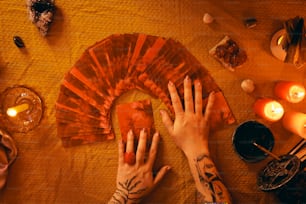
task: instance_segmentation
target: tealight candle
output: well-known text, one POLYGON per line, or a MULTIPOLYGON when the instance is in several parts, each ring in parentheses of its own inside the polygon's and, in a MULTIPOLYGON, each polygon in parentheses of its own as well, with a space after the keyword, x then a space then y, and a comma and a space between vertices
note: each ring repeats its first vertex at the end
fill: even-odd
POLYGON ((276 83, 274 90, 275 95, 280 98, 283 99, 287 100, 288 102, 295 103, 301 102, 304 99, 305 95, 305 89, 303 85, 299 83, 295 82, 281 81, 276 83))
POLYGON ((254 104, 253 108, 255 113, 259 116, 266 120, 271 122, 275 122, 281 119, 284 113, 284 110, 281 104, 278 102, 274 100, 266 98, 262 98, 264 99, 258 99, 254 104))
POLYGON ((11 117, 15 117, 18 113, 28 110, 29 106, 27 103, 25 103, 12 107, 8 108, 7 111, 7 115, 11 117))
POLYGON ((292 111, 287 111, 284 115, 282 121, 284 128, 293 133, 306 139, 306 114, 300 112, 292 111))

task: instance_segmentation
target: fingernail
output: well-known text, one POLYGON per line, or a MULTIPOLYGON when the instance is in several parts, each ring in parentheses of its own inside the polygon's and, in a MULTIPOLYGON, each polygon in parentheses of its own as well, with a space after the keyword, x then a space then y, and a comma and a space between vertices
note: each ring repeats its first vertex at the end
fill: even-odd
POLYGON ((190 80, 189 76, 187 75, 186 74, 185 80, 188 81, 190 80))
POLYGON ((213 91, 210 93, 210 96, 213 100, 215 97, 215 91, 213 91))
POLYGON ((198 80, 196 80, 195 83, 195 85, 199 87, 200 85, 201 87, 201 82, 198 80))
POLYGON ((160 114, 163 115, 164 113, 164 111, 163 110, 159 110, 160 114))
POLYGON ((133 132, 131 128, 128 132, 128 136, 129 135, 133 134, 133 132))
POLYGON ((166 169, 167 171, 171 170, 171 166, 167 166, 166 169))
POLYGON ((173 82, 171 81, 169 81, 168 84, 170 86, 174 86, 173 82))

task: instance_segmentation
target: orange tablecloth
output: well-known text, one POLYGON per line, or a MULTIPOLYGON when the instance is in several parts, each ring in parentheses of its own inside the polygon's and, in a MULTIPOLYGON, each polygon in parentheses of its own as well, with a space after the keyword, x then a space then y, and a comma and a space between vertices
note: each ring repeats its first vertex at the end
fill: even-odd
MULTIPOLYGON (((283 129, 280 122, 271 124, 257 118, 251 108, 257 96, 266 96, 273 97, 272 88, 276 80, 291 80, 300 82, 306 85, 305 67, 298 70, 293 66, 280 62, 272 56, 269 48, 270 40, 274 32, 281 28, 284 20, 299 15, 305 15, 305 0, 239 1, 160 0, 136 1, 92 1, 56 1, 57 9, 55 20, 47 37, 42 37, 28 19, 25 1, 9 0, 11 1, 0 1, 1 18, 0 23, 0 91, 15 84, 26 85, 33 88, 42 96, 45 106, 44 118, 38 127, 27 133, 11 133, 20 151, 17 159, 10 169, 6 187, 0 193, 0 203, 105 203, 114 191, 117 166, 117 147, 116 140, 90 145, 79 146, 65 149, 56 134, 55 111, 54 107, 62 80, 65 74, 88 46, 114 33, 143 33, 173 38, 181 42, 209 71, 223 91, 238 123, 251 119, 257 119, 271 128, 275 138, 275 146, 273 150, 274 154, 284 154, 300 139, 283 129), (248 61, 244 66, 233 73, 225 69, 207 53, 225 34, 230 35, 248 53, 248 61), (243 92, 240 87, 241 79, 252 78, 258 87, 256 93, 249 95, 243 92), (255 17, 258 21, 256 28, 247 29, 242 22, 246 17, 255 17), (21 36, 27 48, 20 50, 15 46, 12 39, 14 35, 21 36), (209 25, 203 24, 202 17, 207 12, 214 16, 215 22, 209 25)), ((234 203, 278 203, 273 194, 259 191, 256 185, 256 174, 270 159, 270 157, 259 163, 249 164, 239 159, 232 148, 231 139, 232 134, 237 124, 218 131, 210 137, 211 152, 224 181, 232 195, 234 203)), ((174 145, 162 124, 158 109, 166 107, 157 99, 152 99, 156 129, 161 132, 162 140, 156 164, 156 169, 163 164, 170 164, 173 168, 158 188, 146 199, 144 203, 194 203, 195 188, 185 157, 174 145)), ((150 97, 140 92, 133 91, 121 96, 117 103, 145 99, 150 97)), ((306 102, 291 104, 281 101, 286 109, 294 109, 306 112, 306 102)), ((119 133, 116 114, 113 113, 115 131, 118 139, 119 133)))

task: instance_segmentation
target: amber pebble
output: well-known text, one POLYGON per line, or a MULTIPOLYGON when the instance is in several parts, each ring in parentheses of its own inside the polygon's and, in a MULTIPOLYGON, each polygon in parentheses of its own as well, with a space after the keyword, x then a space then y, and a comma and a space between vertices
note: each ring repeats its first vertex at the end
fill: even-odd
POLYGON ((256 26, 257 22, 258 21, 254 18, 249 18, 244 21, 246 27, 248 28, 252 28, 256 26))
POLYGON ((203 22, 207 24, 209 24, 213 22, 214 20, 214 19, 209 13, 205 13, 203 17, 203 22))
POLYGON ((22 38, 18 36, 14 36, 13 39, 15 44, 18 48, 22 48, 26 46, 25 45, 22 39, 20 39, 22 38))

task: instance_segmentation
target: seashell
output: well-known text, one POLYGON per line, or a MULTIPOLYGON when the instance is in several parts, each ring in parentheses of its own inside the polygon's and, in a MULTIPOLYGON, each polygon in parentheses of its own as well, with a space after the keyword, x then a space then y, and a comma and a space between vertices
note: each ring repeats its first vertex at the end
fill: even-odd
POLYGON ((31 21, 38 29, 43 36, 46 36, 48 32, 50 26, 53 20, 53 18, 55 11, 55 7, 54 0, 27 0, 27 6, 29 14, 29 17, 31 21))
POLYGON ((231 111, 221 91, 209 73, 193 55, 180 43, 170 38, 168 39, 156 36, 141 34, 117 34, 109 36, 86 49, 80 58, 66 74, 61 84, 59 95, 56 104, 56 116, 58 136, 61 138, 64 146, 70 146, 114 139, 115 135, 112 127, 111 116, 111 111, 113 107, 114 101, 124 93, 133 89, 137 89, 147 93, 154 97, 159 98, 169 109, 174 114, 167 86, 169 81, 173 82, 177 88, 180 98, 183 102, 183 93, 184 89, 183 82, 186 74, 193 80, 198 80, 202 83, 203 97, 203 107, 206 106, 208 94, 212 91, 216 92, 215 114, 211 117, 214 128, 233 123, 235 120, 231 111))

